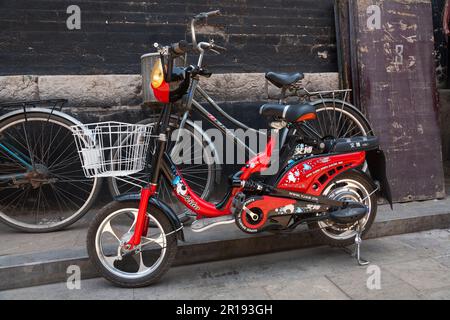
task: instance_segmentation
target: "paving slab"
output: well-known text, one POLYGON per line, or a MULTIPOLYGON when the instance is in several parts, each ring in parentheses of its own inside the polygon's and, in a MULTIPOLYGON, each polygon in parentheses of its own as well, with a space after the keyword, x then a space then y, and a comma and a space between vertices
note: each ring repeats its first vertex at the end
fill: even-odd
MULTIPOLYGON (((411 285, 392 274, 384 267, 382 268, 376 265, 380 273, 380 286, 371 290, 367 285, 368 277, 373 274, 373 271, 366 268, 362 268, 354 270, 354 268, 341 273, 333 274, 328 275, 329 279, 337 286, 341 288, 352 299, 360 300, 364 299, 377 300, 389 299, 400 300, 417 300, 422 298, 419 291, 411 285)), ((373 282, 369 281, 369 285, 373 282)))
POLYGON ((306 300, 304 299, 313 300, 320 300, 324 299, 329 300, 349 300, 349 296, 338 287, 325 276, 316 276, 316 277, 293 279, 287 279, 283 281, 277 281, 271 284, 263 286, 272 299, 279 300, 306 300))
POLYGON ((443 265, 450 268, 450 255, 441 255, 443 256, 439 256, 435 257, 435 261, 436 260, 443 265))
POLYGON ((446 288, 435 289, 423 291, 420 295, 422 300, 449 300, 450 298, 450 287, 446 287, 446 288))
POLYGON ((386 265, 387 270, 400 279, 406 282, 418 290, 442 289, 440 288, 450 287, 450 269, 432 258, 422 259, 414 260, 386 265))

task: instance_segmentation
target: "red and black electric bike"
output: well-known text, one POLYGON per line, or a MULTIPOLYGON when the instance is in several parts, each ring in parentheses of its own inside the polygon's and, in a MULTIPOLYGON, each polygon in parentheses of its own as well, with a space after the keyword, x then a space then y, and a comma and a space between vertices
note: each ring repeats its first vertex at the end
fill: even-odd
MULTIPOLYGON (((355 243, 355 255, 361 265, 366 262, 359 257, 361 238, 371 227, 377 211, 377 200, 379 195, 383 196, 391 203, 390 191, 385 172, 385 157, 378 144, 378 139, 373 136, 333 139, 300 135, 316 117, 315 107, 309 104, 290 105, 276 104, 265 104, 260 109, 260 114, 269 121, 273 133, 268 138, 266 150, 248 161, 241 169, 230 178, 228 192, 220 203, 211 203, 198 196, 191 188, 166 151, 171 129, 171 115, 177 110, 176 103, 188 98, 192 83, 206 72, 198 66, 175 67, 173 60, 189 51, 202 52, 222 49, 212 42, 188 43, 182 41, 173 45, 158 48, 160 56, 154 66, 151 78, 155 97, 165 105, 156 124, 152 127, 119 123, 104 123, 74 128, 86 176, 123 176, 141 170, 148 170, 148 183, 139 194, 126 194, 118 197, 97 214, 88 231, 87 246, 90 258, 102 276, 117 285, 125 287, 138 287, 150 285, 162 277, 170 267, 176 256, 178 241, 184 241, 183 225, 171 208, 156 197, 159 182, 163 177, 171 182, 173 193, 185 206, 198 216, 192 227, 196 231, 204 231, 216 225, 234 223, 244 232, 251 234, 266 232, 289 232, 304 223, 327 244, 344 247, 355 243), (315 150, 311 153, 295 153, 289 148, 290 140, 297 146, 301 141, 315 150), (286 141, 278 148, 278 134, 279 130, 288 130, 286 141), (264 175, 276 162, 279 168, 275 174, 264 175), (154 144, 151 151, 147 148, 151 140, 154 144)), ((200 14, 205 18, 218 12, 200 14)))

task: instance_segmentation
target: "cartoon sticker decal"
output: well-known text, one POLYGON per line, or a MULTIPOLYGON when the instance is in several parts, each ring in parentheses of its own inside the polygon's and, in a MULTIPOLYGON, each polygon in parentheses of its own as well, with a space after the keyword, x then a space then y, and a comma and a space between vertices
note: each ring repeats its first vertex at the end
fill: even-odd
POLYGON ((275 209, 275 212, 280 215, 285 215, 294 214, 295 212, 295 208, 294 204, 291 204, 286 206, 278 208, 275 209))
POLYGON ((189 204, 192 208, 196 210, 200 210, 200 208, 198 204, 193 200, 187 192, 188 191, 186 186, 183 182, 181 178, 177 176, 173 179, 172 184, 175 188, 175 192, 185 200, 187 204, 189 204))

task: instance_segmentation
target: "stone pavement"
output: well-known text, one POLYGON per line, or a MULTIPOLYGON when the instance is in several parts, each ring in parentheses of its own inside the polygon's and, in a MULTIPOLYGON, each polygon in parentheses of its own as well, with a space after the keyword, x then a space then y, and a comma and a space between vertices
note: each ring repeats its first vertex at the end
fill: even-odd
MULTIPOLYGON (((84 279, 96 277, 96 272, 88 260, 85 246, 86 228, 90 220, 95 212, 90 212, 83 220, 64 231, 46 234, 30 234, 18 233, 0 224, 0 290, 12 289, 65 281, 67 267, 75 264, 80 266, 84 279)), ((193 233, 189 228, 185 228, 186 242, 181 242, 175 265, 184 265, 244 257, 260 254, 305 248, 320 245, 311 234, 302 232, 306 228, 300 228, 289 235, 272 235, 268 234, 248 235, 239 230, 235 225, 220 226, 203 233, 193 233)), ((436 229, 443 229, 450 228, 450 196, 448 199, 395 204, 393 212, 387 205, 380 206, 375 223, 368 234, 369 239, 436 229)))
POLYGON ((370 268, 357 266, 355 261, 340 249, 321 247, 255 256, 172 268, 158 284, 150 287, 138 289, 123 289, 114 287, 103 279, 82 280, 80 290, 68 290, 65 283, 10 290, 0 292, 0 299, 186 299, 353 299, 450 299, 450 230, 434 230, 423 232, 367 240, 363 242, 363 256, 371 261, 370 268), (380 271, 379 288, 373 275, 380 271), (370 290, 367 285, 368 280, 376 286, 370 290))

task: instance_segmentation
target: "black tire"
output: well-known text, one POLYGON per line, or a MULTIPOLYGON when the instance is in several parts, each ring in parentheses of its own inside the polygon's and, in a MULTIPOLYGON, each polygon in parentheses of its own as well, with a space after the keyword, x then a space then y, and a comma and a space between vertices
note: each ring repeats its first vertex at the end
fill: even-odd
MULTIPOLYGON (((102 262, 97 253, 96 247, 97 233, 99 228, 105 219, 113 213, 123 209, 138 209, 139 205, 138 201, 116 202, 109 203, 103 210, 97 214, 95 218, 89 227, 87 235, 87 250, 91 261, 100 275, 115 285, 120 287, 131 288, 145 287, 155 283, 169 270, 176 256, 177 250, 177 233, 175 232, 167 236, 166 241, 166 252, 161 262, 154 271, 147 275, 139 278, 131 279, 125 278, 111 272, 102 262)), ((165 214, 157 208, 153 206, 149 206, 148 211, 161 225, 166 235, 174 231, 174 228, 165 214)))
MULTIPOLYGON (((0 202, 0 221, 13 228, 22 232, 37 233, 42 233, 58 231, 68 227, 84 216, 94 203, 101 188, 102 179, 99 178, 85 179, 90 181, 87 191, 86 201, 81 202, 84 198, 80 198, 80 207, 74 209, 72 214, 68 205, 59 199, 50 199, 54 201, 58 201, 59 213, 62 214, 62 211, 67 212, 68 217, 63 219, 59 217, 60 221, 53 223, 45 224, 41 222, 35 224, 21 221, 10 215, 16 212, 13 208, 8 208, 0 202), (67 211, 62 210, 66 207, 67 211)), ((69 127, 76 124, 69 120, 56 114, 52 114, 38 111, 29 111, 26 115, 26 120, 23 113, 11 116, 3 120, 0 124, 0 132, 5 128, 21 121, 40 121, 44 123, 48 120, 65 132, 57 131, 60 135, 64 134, 64 139, 69 143, 73 143, 73 154, 69 157, 74 160, 70 168, 72 174, 76 173, 81 179, 85 178, 82 169, 80 160, 77 154, 75 156, 76 146, 69 127)), ((63 181, 54 183, 59 183, 58 188, 59 192, 64 192, 65 196, 60 197, 67 198, 69 193, 80 192, 80 186, 71 186, 63 181)), ((0 188, 0 199, 5 199, 8 190, 0 188)), ((52 183, 41 187, 46 190, 51 187, 56 190, 52 183)), ((1 160, 0 163, 0 174, 8 172, 2 169, 1 160)), ((23 191, 34 188, 24 185, 23 191)), ((57 148, 58 143, 53 143, 52 147, 57 148)), ((6 156, 0 150, 0 157, 6 156)), ((67 145, 63 143, 63 147, 67 150, 67 145)), ((28 203, 31 197, 27 193, 28 203)), ((55 194, 53 198, 59 198, 55 194)), ((50 131, 50 127, 45 129, 50 131)), ((50 135, 47 131, 47 136, 50 135)))
MULTIPOLYGON (((209 200, 214 190, 215 184, 221 178, 221 169, 220 165, 214 162, 208 166, 207 177, 199 177, 198 168, 196 171, 197 180, 189 181, 190 177, 188 176, 183 176, 189 183, 192 190, 204 200, 209 200)), ((159 191, 157 197, 171 207, 179 215, 180 219, 184 219, 189 210, 182 206, 173 194, 170 182, 162 175, 160 180, 159 191)), ((108 186, 113 198, 124 193, 139 192, 139 188, 136 186, 128 185, 124 182, 113 177, 109 177, 108 180, 108 186)), ((148 124, 156 122, 158 118, 156 116, 152 116, 138 123, 143 124, 148 124)), ((177 168, 182 174, 184 170, 188 175, 189 169, 193 165, 186 165, 186 169, 183 166, 177 165, 177 168)), ((170 124, 174 130, 178 123, 178 118, 172 115, 170 124)), ((194 134, 196 129, 188 123, 186 123, 184 128, 194 134)), ((141 172, 131 176, 146 180, 145 179, 145 172, 141 172)), ((207 147, 207 142, 203 142, 203 148, 207 147)), ((169 145, 168 149, 174 146, 173 145, 169 145)), ((126 177, 122 177, 122 179, 126 179, 126 177)))
MULTIPOLYGON (((370 195, 366 201, 370 201, 370 209, 368 217, 364 224, 364 230, 362 233, 362 239, 370 229, 375 219, 377 211, 377 196, 374 185, 370 179, 364 172, 353 170, 344 173, 334 178, 324 190, 323 196, 330 195, 330 190, 327 189, 334 184, 336 184, 340 181, 353 181, 357 184, 361 185, 367 192, 366 196, 370 195)), ((354 244, 356 233, 350 234, 348 238, 337 239, 338 235, 334 238, 332 234, 333 227, 342 228, 344 229, 350 226, 341 226, 334 224, 330 221, 326 221, 322 222, 313 222, 308 224, 309 227, 318 239, 320 239, 321 243, 336 247, 345 247, 354 244), (324 224, 334 226, 330 228, 324 228, 324 224)))

